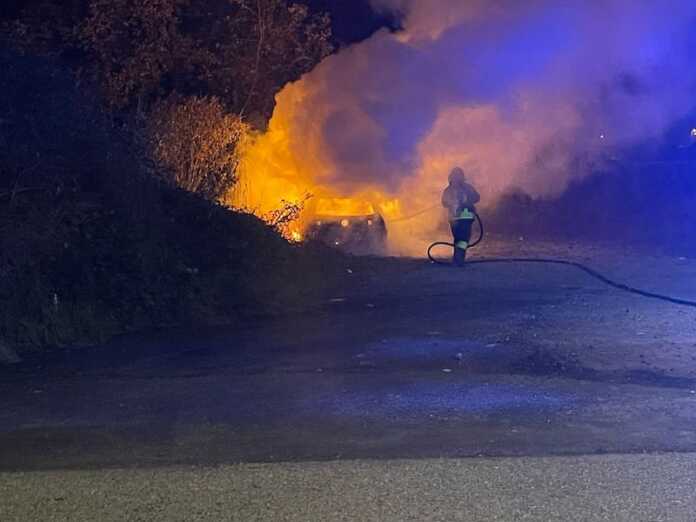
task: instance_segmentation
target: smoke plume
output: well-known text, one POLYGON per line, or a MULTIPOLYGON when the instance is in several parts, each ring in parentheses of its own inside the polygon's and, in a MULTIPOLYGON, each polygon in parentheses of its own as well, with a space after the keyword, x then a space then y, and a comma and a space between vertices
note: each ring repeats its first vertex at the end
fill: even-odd
MULTIPOLYGON (((518 188, 534 196, 553 196, 566 188, 570 180, 594 170, 618 148, 648 140, 659 141, 668 126, 694 109, 696 70, 687 60, 695 45, 690 30, 696 14, 696 3, 690 0, 673 0, 667 3, 642 0, 373 0, 374 8, 392 11, 402 18, 403 30, 394 34, 383 29, 368 40, 334 54, 298 82, 287 86, 277 97, 277 107, 267 132, 247 157, 255 183, 265 184, 266 194, 283 195, 290 199, 307 192, 397 201, 397 218, 436 204, 452 167, 461 165, 488 205, 508 189, 518 188)), ((426 214, 411 226, 409 234, 430 232, 441 216, 426 214)))

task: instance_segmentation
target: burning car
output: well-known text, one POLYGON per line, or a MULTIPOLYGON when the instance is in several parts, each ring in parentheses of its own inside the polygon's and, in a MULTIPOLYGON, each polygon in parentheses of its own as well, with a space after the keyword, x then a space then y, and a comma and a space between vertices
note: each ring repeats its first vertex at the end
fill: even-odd
POLYGON ((332 198, 317 200, 312 211, 313 217, 306 230, 306 237, 354 254, 381 253, 386 245, 387 231, 386 224, 380 213, 376 211, 372 204, 365 202, 332 198))

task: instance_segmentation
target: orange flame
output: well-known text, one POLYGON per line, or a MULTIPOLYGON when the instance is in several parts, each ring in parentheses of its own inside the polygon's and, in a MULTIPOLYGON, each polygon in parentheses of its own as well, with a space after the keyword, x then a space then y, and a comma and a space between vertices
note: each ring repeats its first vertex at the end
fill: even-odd
POLYGON ((325 156, 323 138, 318 129, 308 135, 300 136, 293 134, 293 120, 296 116, 295 112, 311 84, 305 79, 287 86, 279 95, 276 109, 265 133, 256 133, 247 140, 238 169, 238 182, 227 198, 227 203, 234 207, 264 218, 286 204, 301 204, 310 195, 299 218, 285 233, 287 239, 298 242, 302 240, 306 226, 317 216, 347 216, 379 214, 388 220, 401 217, 401 199, 369 184, 353 186, 347 194, 345 188, 333 186, 331 177, 326 175, 336 169, 332 161, 325 156))
POLYGON ((321 105, 308 110, 308 98, 321 82, 311 74, 285 87, 278 95, 274 114, 265 133, 256 133, 246 141, 238 171, 238 183, 226 199, 228 204, 263 218, 287 204, 304 204, 304 209, 295 223, 283 230, 288 240, 301 241, 309 224, 319 215, 346 216, 380 214, 387 222, 391 252, 397 254, 420 255, 424 244, 414 242, 414 232, 432 238, 434 229, 441 221, 441 213, 437 212, 422 216, 417 222, 400 223, 405 214, 413 214, 438 201, 443 179, 447 176, 447 158, 438 157, 436 162, 442 169, 424 169, 393 193, 377 185, 381 180, 353 182, 346 187, 344 176, 337 175, 339 168, 327 151, 321 127, 333 107, 321 105))

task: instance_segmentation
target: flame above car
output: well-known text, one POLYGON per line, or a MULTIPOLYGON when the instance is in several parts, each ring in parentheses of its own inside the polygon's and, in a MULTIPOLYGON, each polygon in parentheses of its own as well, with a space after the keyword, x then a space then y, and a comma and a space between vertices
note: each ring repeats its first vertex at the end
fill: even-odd
POLYGON ((317 200, 314 212, 315 216, 328 216, 339 217, 362 216, 372 215, 376 213, 374 205, 368 201, 350 198, 321 198, 317 200))

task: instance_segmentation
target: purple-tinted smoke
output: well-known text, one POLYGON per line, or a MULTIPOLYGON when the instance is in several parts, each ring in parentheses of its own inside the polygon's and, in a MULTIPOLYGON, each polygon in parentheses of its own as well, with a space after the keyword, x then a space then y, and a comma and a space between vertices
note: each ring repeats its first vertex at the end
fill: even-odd
MULTIPOLYGON (((294 165, 283 174, 290 183, 294 178, 311 179, 311 184, 348 196, 372 189, 400 197, 404 207, 417 210, 435 202, 452 166, 461 165, 489 203, 514 186, 538 197, 562 192, 570 180, 592 171, 619 148, 649 139, 658 142, 672 123, 695 109, 696 68, 689 61, 696 42, 691 29, 696 16, 696 1, 674 0, 667 3, 650 0, 469 0, 372 0, 377 8, 394 10, 403 17, 404 30, 394 34, 384 31, 327 59, 313 71, 281 93, 269 133, 284 143, 283 156, 273 164, 294 165)), ((433 223, 423 223, 423 231, 433 223)))

